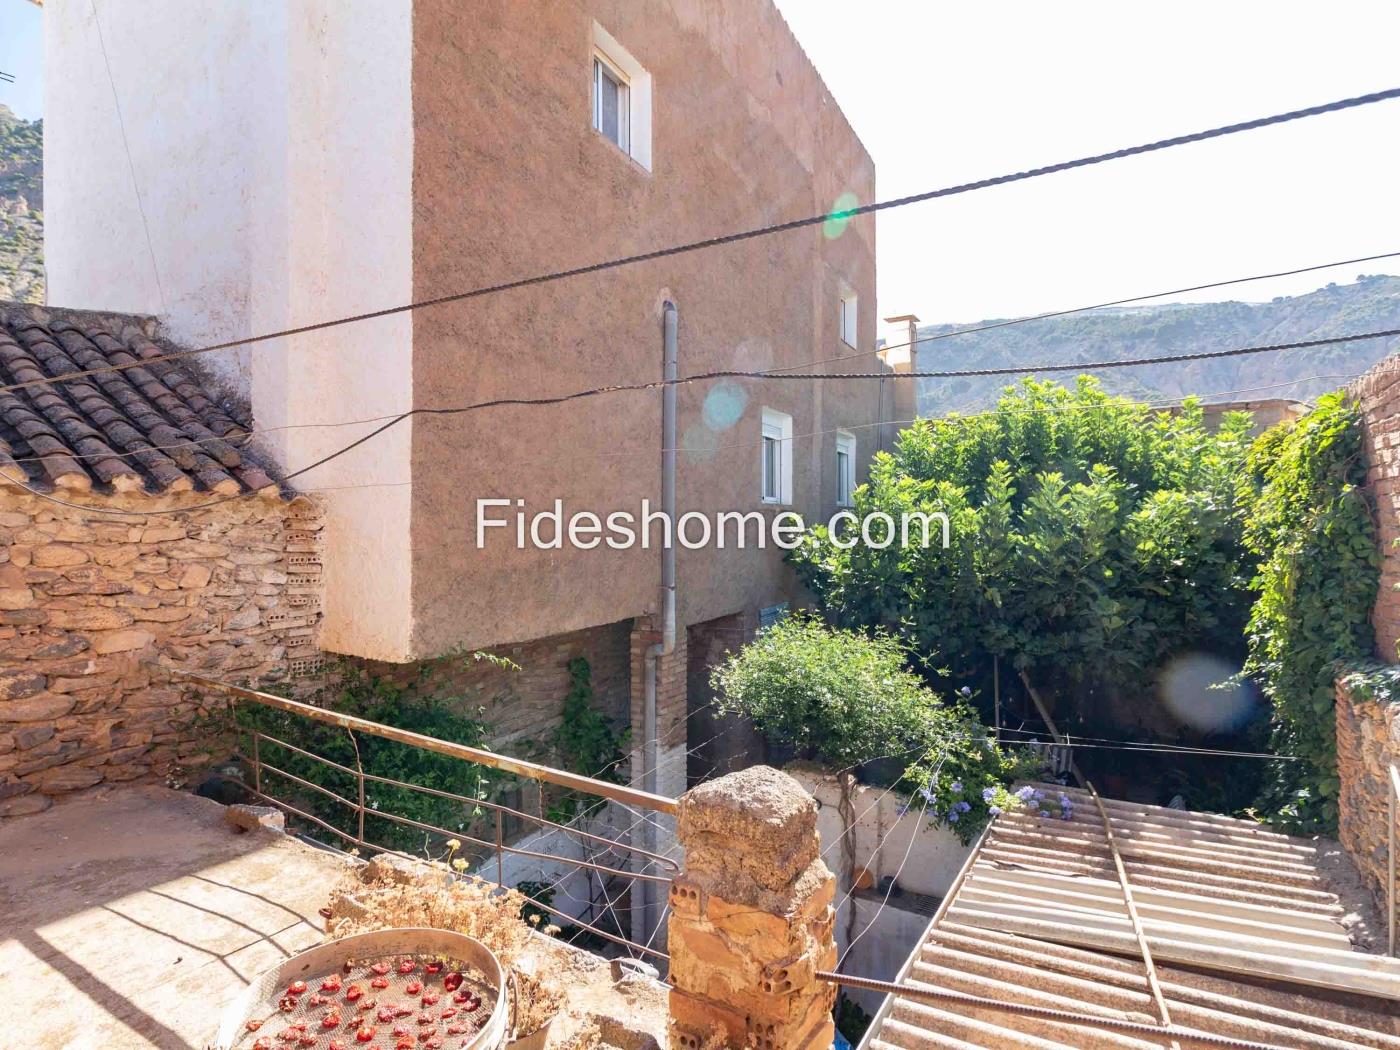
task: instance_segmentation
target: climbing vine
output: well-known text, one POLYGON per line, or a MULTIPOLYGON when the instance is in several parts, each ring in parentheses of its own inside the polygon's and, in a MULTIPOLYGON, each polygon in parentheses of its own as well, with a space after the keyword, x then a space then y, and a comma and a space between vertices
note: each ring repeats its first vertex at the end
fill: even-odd
POLYGON ((1331 830, 1338 818, 1334 697, 1337 662, 1366 658, 1373 648, 1369 616, 1378 586, 1379 557, 1372 514, 1363 487, 1366 471, 1358 409, 1341 392, 1322 396, 1316 409, 1296 422, 1281 424, 1263 435, 1250 451, 1245 544, 1261 561, 1252 585, 1257 595, 1247 627, 1249 654, 1245 672, 1257 678, 1273 703, 1273 750, 1299 758, 1277 762, 1260 803, 1264 815, 1290 831, 1331 830))
MULTIPOLYGON (((571 685, 563 704, 561 723, 553 733, 551 743, 561 765, 566 770, 615 783, 623 782, 619 768, 624 758, 624 748, 629 734, 627 730, 618 731, 611 720, 594 707, 590 665, 587 659, 578 656, 568 663, 571 685)), ((564 823, 605 804, 605 800, 571 791, 549 800, 547 817, 551 820, 564 823)))
MULTIPOLYGON (((275 709, 248 704, 235 709, 238 729, 253 729, 342 766, 332 767, 264 738, 260 743, 260 761, 313 785, 310 789, 279 773, 264 769, 264 789, 350 836, 358 834, 356 811, 322 792, 328 791, 353 802, 358 796, 358 777, 350 771, 362 767, 366 774, 450 793, 470 801, 464 802, 371 780, 366 783, 365 838, 376 844, 417 853, 445 838, 382 815, 389 814, 471 837, 490 838, 487 815, 478 802, 492 800, 515 781, 510 775, 370 734, 358 734, 275 709)), ((485 661, 513 670, 514 664, 489 654, 474 653, 425 662, 408 681, 375 672, 359 661, 344 659, 332 668, 330 687, 321 703, 334 710, 439 739, 476 747, 489 747, 492 731, 479 704, 442 693, 453 667, 485 661)), ((308 823, 304 831, 342 847, 346 843, 324 826, 308 823)), ((240 743, 245 754, 251 753, 251 742, 245 737, 240 743)))

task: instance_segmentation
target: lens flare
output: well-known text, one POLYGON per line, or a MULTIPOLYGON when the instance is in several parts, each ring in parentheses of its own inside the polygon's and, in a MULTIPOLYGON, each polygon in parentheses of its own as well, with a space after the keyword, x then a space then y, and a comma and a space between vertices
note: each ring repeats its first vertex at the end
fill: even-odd
POLYGON ((849 212, 859 205, 859 200, 853 192, 847 191, 839 195, 835 201, 831 210, 823 225, 823 233, 826 238, 834 240, 843 235, 852 217, 849 212))
POLYGON ((741 385, 731 380, 722 380, 714 385, 705 396, 701 416, 706 427, 713 431, 718 432, 730 429, 742 418, 748 399, 747 393, 741 385))
POLYGON ((1203 733, 1227 732, 1239 729, 1253 717, 1258 707, 1258 698, 1252 683, 1233 679, 1240 669, 1228 661, 1214 655, 1194 652, 1181 655, 1171 661, 1158 678, 1157 693, 1164 706, 1183 724, 1203 733))

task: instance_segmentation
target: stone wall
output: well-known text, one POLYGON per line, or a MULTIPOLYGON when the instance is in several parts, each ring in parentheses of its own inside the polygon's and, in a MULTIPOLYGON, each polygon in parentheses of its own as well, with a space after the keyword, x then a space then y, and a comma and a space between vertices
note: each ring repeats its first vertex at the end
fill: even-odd
MULTIPOLYGON (((150 496, 93 497, 89 509, 76 510, 0 485, 0 817, 44 810, 59 796, 105 783, 165 777, 223 758, 194 722, 204 700, 149 665, 157 658, 168 665, 241 682, 265 683, 291 677, 313 684, 322 667, 315 636, 320 614, 320 512, 304 497, 287 502, 274 498, 237 499, 211 508, 182 510, 170 500, 157 505, 177 513, 152 513, 150 496)), ((187 504, 207 502, 207 494, 189 494, 187 504)))
POLYGON ((1367 484, 1375 510, 1379 543, 1382 556, 1381 581, 1372 616, 1378 657, 1389 662, 1397 659, 1397 641, 1400 637, 1400 549, 1395 545, 1400 538, 1400 356, 1384 360, 1351 386, 1350 391, 1361 409, 1368 471, 1367 484))
POLYGON ((1339 837, 1384 911, 1387 879, 1389 767, 1400 762, 1400 666, 1376 665, 1340 677, 1336 692, 1336 725, 1339 789, 1339 837))

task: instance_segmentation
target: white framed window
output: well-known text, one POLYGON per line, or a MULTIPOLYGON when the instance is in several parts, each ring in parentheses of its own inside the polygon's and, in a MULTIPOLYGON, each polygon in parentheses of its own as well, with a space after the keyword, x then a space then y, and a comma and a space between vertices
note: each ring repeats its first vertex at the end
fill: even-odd
POLYGON ((592 123, 594 130, 606 138, 649 172, 652 166, 651 141, 652 77, 615 38, 595 22, 592 28, 592 123))
POLYGON ((853 496, 855 487, 856 439, 853 434, 840 430, 836 435, 835 449, 836 469, 836 504, 841 507, 850 507, 853 503, 853 496))
POLYGON ((624 151, 630 153, 630 84, 625 74, 616 68, 601 54, 595 53, 593 61, 593 127, 624 151))
POLYGON ((793 494, 792 482, 793 444, 792 417, 765 407, 762 413, 762 436, 760 450, 761 498, 764 503, 787 504, 792 502, 793 494))
POLYGON ((842 340, 848 345, 855 348, 858 342, 857 325, 857 297, 854 292, 844 291, 839 299, 839 329, 842 340))

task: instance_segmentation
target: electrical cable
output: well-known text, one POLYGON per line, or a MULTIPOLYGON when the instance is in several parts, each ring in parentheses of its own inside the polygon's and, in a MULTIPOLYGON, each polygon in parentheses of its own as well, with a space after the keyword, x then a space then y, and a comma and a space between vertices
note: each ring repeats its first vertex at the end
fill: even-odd
MULTIPOLYGON (((1286 270, 1194 285, 1072 308, 1051 311, 972 326, 920 337, 906 342, 886 344, 874 352, 916 347, 920 345, 1023 324, 1138 303, 1173 295, 1185 294, 1240 284, 1303 274, 1316 271, 1400 257, 1400 252, 1388 252, 1328 263, 1318 264, 1286 270)), ((807 364, 820 364, 868 357, 871 351, 814 360, 807 364)), ((775 372, 803 366, 793 365, 770 369, 775 372)))
MULTIPOLYGON (((1286 754, 1277 754, 1210 748, 1151 742, 1114 740, 1110 738, 1093 738, 1067 734, 1062 742, 1041 739, 1010 742, 1025 744, 1037 743, 1056 747, 1067 746, 1115 750, 1152 751, 1233 757, 1287 760, 1301 760, 1301 756, 1286 754)), ((1002 733, 1016 733, 1038 737, 1047 735, 1036 731, 1002 726, 1002 733)))
MULTIPOLYGON (((643 391, 719 378, 744 378, 760 380, 826 380, 950 378, 1094 370, 1234 357, 1324 346, 1400 336, 1400 329, 1388 329, 1326 338, 1193 353, 1095 362, 1069 363, 938 372, 872 373, 830 374, 826 373, 778 374, 740 370, 719 370, 671 380, 658 380, 593 388, 550 397, 528 398, 498 398, 460 406, 412 408, 339 449, 283 476, 282 484, 326 464, 371 441, 404 420, 417 416, 452 416, 497 407, 554 405, 611 393, 643 391)), ((184 513, 259 495, 255 492, 237 493, 184 507, 136 512, 86 506, 54 497, 12 479, 12 484, 40 498, 68 507, 102 514, 137 517, 184 513)))
POLYGON ((565 269, 561 269, 398 305, 150 357, 139 361, 72 373, 56 380, 44 380, 0 386, 0 393, 44 383, 63 382, 87 376, 195 356, 397 315, 421 309, 449 304, 751 240, 756 238, 850 219, 915 204, 1028 180, 1173 148, 1400 98, 1400 87, 1380 91, 1069 160, 945 187, 901 197, 800 218, 565 269))

